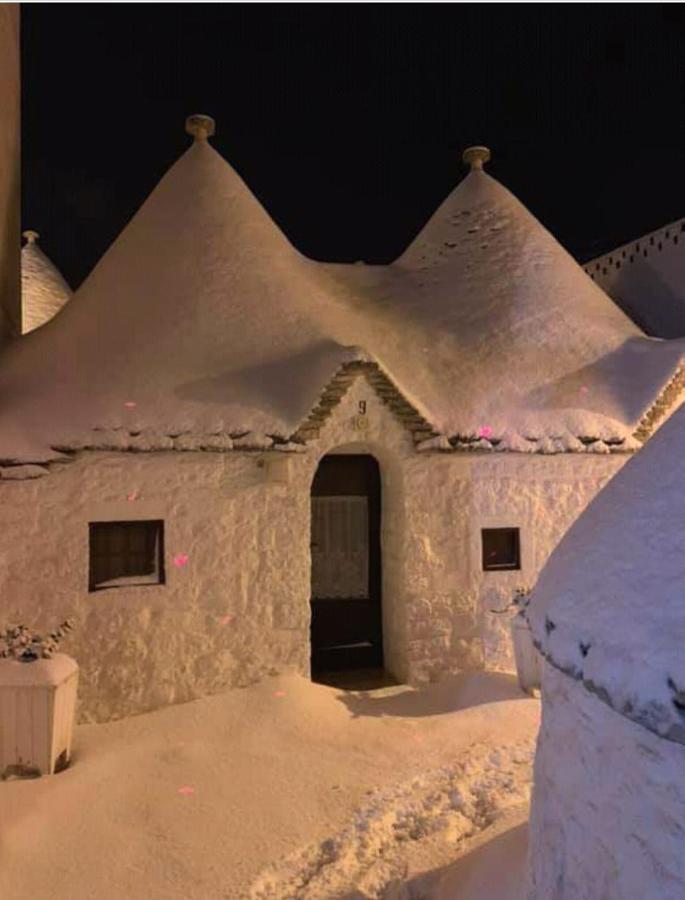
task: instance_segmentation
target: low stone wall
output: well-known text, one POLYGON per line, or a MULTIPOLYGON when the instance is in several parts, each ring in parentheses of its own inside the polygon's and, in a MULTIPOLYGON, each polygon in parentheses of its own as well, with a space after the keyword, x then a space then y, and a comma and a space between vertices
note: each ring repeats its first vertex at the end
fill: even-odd
POLYGON ((530 877, 529 900, 681 900, 685 895, 685 747, 661 738, 621 716, 577 682, 544 663, 542 720, 535 763, 530 836, 530 877))

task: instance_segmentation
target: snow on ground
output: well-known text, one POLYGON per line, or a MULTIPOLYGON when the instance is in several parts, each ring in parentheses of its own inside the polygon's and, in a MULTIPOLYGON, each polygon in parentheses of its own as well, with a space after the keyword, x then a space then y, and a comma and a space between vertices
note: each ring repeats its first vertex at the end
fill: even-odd
MULTIPOLYGON (((181 900, 376 900, 461 900, 462 893, 444 893, 439 878, 455 875, 454 862, 475 836, 527 805, 539 704, 521 694, 512 675, 476 672, 419 689, 397 686, 359 693, 312 683, 296 675, 274 677, 256 685, 107 724, 77 727, 71 768, 55 776, 0 783, 0 897, 32 896, 32 900, 181 900)), ((515 900, 512 894, 481 894, 481 900, 515 900)))

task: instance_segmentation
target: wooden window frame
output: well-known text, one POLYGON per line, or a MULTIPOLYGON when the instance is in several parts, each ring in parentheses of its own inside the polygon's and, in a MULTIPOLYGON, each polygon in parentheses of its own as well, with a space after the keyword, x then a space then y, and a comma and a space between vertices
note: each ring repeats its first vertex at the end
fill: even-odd
POLYGON ((491 527, 489 528, 481 528, 482 562, 482 569, 484 572, 517 571, 521 571, 521 550, 520 527, 491 527), (513 533, 514 537, 515 557, 515 561, 504 563, 489 563, 487 559, 486 536, 487 532, 508 532, 513 533))
MULTIPOLYGON (((98 521, 89 523, 89 573, 88 577, 89 587, 89 592, 125 587, 137 587, 165 585, 164 552, 164 521, 157 519, 152 520, 140 519, 138 520, 124 520, 98 521), (154 546, 151 551, 154 565, 153 573, 135 574, 128 576, 122 576, 103 581, 96 580, 97 568, 94 561, 96 535, 99 526, 119 526, 123 528, 127 526, 154 526, 154 546)), ((122 551, 121 557, 132 556, 130 549, 127 545, 122 551)), ((151 550, 147 549, 134 555, 139 556, 148 556, 151 550)))

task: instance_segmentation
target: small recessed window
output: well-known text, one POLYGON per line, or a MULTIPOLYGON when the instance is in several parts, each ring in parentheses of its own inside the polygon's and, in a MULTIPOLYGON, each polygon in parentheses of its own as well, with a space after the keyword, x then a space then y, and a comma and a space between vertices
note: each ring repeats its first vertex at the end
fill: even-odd
POLYGON ((483 571, 506 570, 520 570, 520 537, 518 528, 495 528, 491 529, 482 529, 483 565, 483 571))
POLYGON ((140 521, 96 522, 89 524, 89 544, 90 548, 89 571, 89 592, 112 587, 139 586, 164 583, 163 520, 140 521))

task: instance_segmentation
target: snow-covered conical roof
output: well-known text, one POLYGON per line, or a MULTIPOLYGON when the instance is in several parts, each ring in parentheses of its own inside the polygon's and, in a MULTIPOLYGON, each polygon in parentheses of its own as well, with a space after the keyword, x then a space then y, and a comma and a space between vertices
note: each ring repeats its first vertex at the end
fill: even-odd
POLYGON ((303 257, 286 239, 237 174, 206 140, 213 127, 197 116, 190 123, 196 141, 172 167, 54 322, 9 347, 0 360, 0 395, 8 399, 0 413, 0 444, 11 429, 27 438, 21 445, 58 446, 95 429, 175 433, 257 432, 286 437, 297 430, 336 371, 363 348, 432 427, 446 435, 474 434, 484 426, 496 437, 534 436, 627 437, 677 370, 685 344, 647 339, 510 193, 477 167, 465 178, 398 261, 390 266, 346 266, 317 263, 303 257))
POLYGON ((60 272, 37 244, 38 233, 32 230, 27 230, 23 234, 27 241, 22 249, 21 258, 22 300, 22 333, 28 333, 51 319, 72 297, 72 291, 60 272))
POLYGON ((685 512, 685 404, 679 408, 641 452, 624 467, 584 511, 553 552, 538 581, 528 612, 535 640, 552 663, 577 678, 622 714, 665 736, 685 744, 685 512))
POLYGON ((239 177, 201 134, 165 175, 56 320, 10 347, 0 360, 0 395, 7 399, 3 406, 32 442, 41 433, 55 446, 95 428, 155 429, 164 434, 183 432, 262 432, 288 435, 315 404, 323 385, 351 354, 330 337, 339 315, 333 302, 310 280, 308 263, 290 244, 239 177))
POLYGON ((471 148, 464 154, 472 169, 443 203, 401 257, 388 267, 334 267, 340 279, 374 295, 373 318, 385 318, 388 328, 377 347, 370 339, 364 344, 429 407, 440 430, 450 435, 475 433, 481 425, 498 434, 618 437, 631 433, 685 358, 685 341, 665 342, 646 338, 636 325, 599 289, 555 239, 510 192, 482 169, 490 154, 486 148, 471 148))

